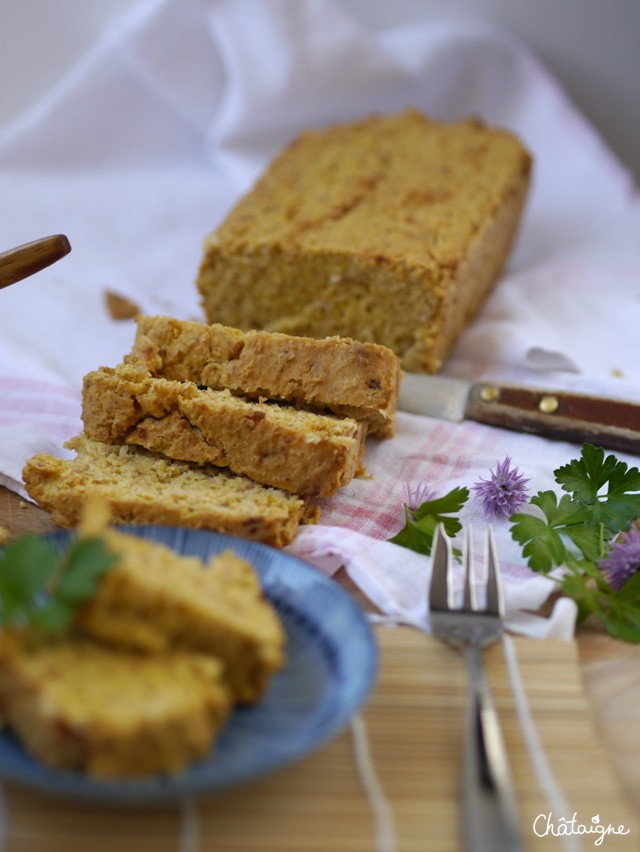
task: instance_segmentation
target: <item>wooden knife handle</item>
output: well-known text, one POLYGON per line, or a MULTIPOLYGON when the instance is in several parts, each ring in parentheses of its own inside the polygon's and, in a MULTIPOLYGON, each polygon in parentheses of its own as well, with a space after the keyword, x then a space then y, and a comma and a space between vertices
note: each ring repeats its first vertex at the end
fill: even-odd
POLYGON ((0 253, 0 290, 45 268, 58 260, 70 252, 71 248, 68 238, 64 235, 60 234, 38 239, 0 253))
POLYGON ((640 405, 619 399, 595 397, 583 394, 518 387, 496 383, 486 383, 475 386, 470 394, 465 415, 469 419, 486 424, 508 429, 576 443, 588 442, 600 447, 640 455, 640 405))

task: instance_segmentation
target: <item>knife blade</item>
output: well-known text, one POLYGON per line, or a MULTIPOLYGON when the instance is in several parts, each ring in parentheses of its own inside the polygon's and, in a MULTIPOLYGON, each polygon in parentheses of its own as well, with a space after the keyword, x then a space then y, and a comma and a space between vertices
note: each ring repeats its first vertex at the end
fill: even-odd
POLYGON ((620 399, 490 381, 474 382, 447 377, 406 373, 401 383, 399 397, 399 408, 405 411, 458 422, 468 420, 513 431, 577 443, 588 442, 600 447, 640 455, 640 404, 620 399))
POLYGON ((0 289, 6 287, 40 271, 63 257, 71 251, 71 246, 67 237, 63 234, 56 234, 35 240, 0 253, 0 289))

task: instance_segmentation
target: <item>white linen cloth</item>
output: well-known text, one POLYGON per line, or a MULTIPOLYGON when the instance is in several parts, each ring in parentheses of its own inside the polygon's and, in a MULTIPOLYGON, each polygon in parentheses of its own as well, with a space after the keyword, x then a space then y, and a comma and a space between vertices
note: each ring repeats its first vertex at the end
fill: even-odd
MULTIPOLYGON (((20 476, 25 459, 39 451, 63 454, 62 441, 80 431, 80 387, 86 371, 119 362, 133 341, 134 322, 112 320, 104 306, 107 288, 130 298, 146 312, 204 320, 195 283, 203 239, 277 151, 301 129, 413 106, 446 121, 473 114, 518 133, 535 157, 533 186, 515 250, 499 285, 460 340, 442 372, 455 376, 507 378, 640 399, 637 330, 640 326, 640 213, 633 180, 535 56, 511 35, 486 25, 442 22, 370 33, 331 0, 144 0, 114 26, 38 106, 0 134, 1 243, 7 248, 50 233, 67 233, 74 251, 50 269, 0 292, 0 482, 24 495, 20 476)), ((397 438, 384 442, 368 440, 367 479, 357 479, 324 505, 322 525, 302 529, 289 549, 331 573, 344 564, 354 580, 389 617, 424 624, 429 560, 384 541, 403 525, 404 484, 431 483, 440 495, 456 485, 473 485, 508 454, 530 482, 530 492, 554 487, 552 470, 580 454, 577 446, 465 423, 453 424, 400 413, 397 438)), ((564 601, 549 621, 526 614, 544 602, 553 583, 528 571, 504 521, 494 528, 503 562, 511 627, 533 635, 572 635, 575 611, 564 601)), ((461 518, 475 528, 478 551, 485 519, 473 498, 461 518)))

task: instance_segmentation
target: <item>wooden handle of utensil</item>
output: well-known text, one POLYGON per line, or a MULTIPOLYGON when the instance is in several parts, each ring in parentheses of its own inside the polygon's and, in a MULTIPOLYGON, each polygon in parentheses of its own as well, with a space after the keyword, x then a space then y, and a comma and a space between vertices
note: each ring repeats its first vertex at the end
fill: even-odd
POLYGON ((0 290, 45 268, 60 259, 71 251, 71 246, 68 239, 65 235, 59 234, 38 239, 0 253, 0 290))
POLYGON ((489 382, 475 386, 467 404, 465 416, 478 422, 499 427, 577 443, 589 442, 600 447, 636 454, 640 451, 640 403, 612 398, 605 398, 557 390, 546 390, 489 382))

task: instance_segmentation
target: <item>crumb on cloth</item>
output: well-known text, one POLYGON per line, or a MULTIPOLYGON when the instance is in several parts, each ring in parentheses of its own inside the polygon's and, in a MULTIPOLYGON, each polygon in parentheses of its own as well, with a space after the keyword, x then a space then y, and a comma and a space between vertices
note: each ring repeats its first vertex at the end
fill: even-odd
POLYGON ((108 311, 112 319, 117 320, 121 320, 132 319, 140 313, 140 308, 136 303, 125 297, 118 294, 108 288, 105 292, 105 303, 108 311))

